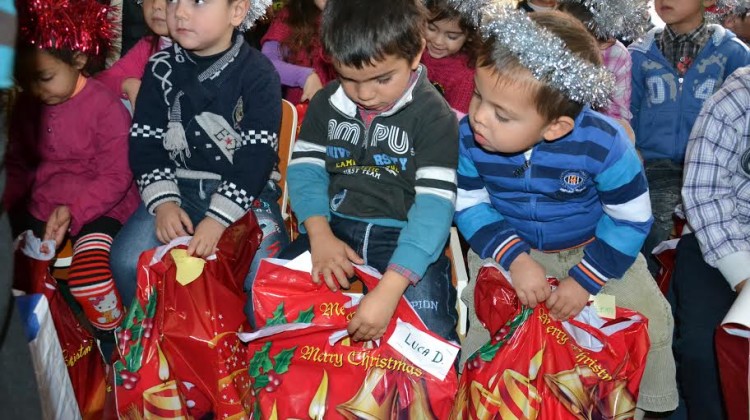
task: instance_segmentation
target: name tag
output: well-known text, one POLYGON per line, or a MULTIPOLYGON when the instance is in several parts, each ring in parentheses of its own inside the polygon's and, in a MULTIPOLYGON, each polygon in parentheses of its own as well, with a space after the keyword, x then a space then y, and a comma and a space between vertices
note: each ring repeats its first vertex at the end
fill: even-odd
POLYGON ((616 301, 614 295, 609 295, 600 293, 596 295, 591 297, 590 300, 598 316, 602 318, 609 319, 614 319, 616 316, 616 301))
POLYGON ((397 325, 394 332, 388 340, 388 344, 400 353, 407 359, 415 365, 443 381, 451 368, 459 352, 459 348, 453 344, 447 343, 428 334, 418 329, 411 324, 397 318, 397 325))

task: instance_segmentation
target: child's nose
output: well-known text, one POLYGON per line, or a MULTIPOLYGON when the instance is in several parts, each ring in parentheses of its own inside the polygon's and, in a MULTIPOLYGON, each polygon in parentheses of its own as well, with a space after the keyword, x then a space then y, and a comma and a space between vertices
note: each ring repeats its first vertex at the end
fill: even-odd
POLYGON ((363 83, 358 86, 357 94, 361 102, 365 102, 369 101, 373 99, 375 95, 375 90, 366 83, 363 83))

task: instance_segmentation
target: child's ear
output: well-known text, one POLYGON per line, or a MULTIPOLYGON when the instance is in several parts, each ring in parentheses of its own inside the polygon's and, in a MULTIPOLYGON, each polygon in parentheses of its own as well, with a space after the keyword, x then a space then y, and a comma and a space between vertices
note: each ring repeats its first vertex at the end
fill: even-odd
POLYGON ((240 26, 244 20, 248 12, 250 3, 248 3, 252 0, 235 0, 230 3, 231 10, 231 23, 235 28, 240 26))
POLYGON ((575 123, 573 119, 566 116, 562 116, 555 119, 548 124, 545 128, 542 134, 544 139, 547 141, 553 141, 565 136, 571 132, 575 128, 575 123))
POLYGON ((426 39, 422 37, 421 43, 421 47, 419 52, 415 57, 410 64, 413 71, 415 71, 418 67, 420 63, 421 59, 421 57, 425 49, 426 45, 426 39))
POLYGON ((88 61, 88 56, 85 54, 78 52, 76 52, 73 56, 73 65, 78 71, 82 71, 83 69, 86 65, 88 61))

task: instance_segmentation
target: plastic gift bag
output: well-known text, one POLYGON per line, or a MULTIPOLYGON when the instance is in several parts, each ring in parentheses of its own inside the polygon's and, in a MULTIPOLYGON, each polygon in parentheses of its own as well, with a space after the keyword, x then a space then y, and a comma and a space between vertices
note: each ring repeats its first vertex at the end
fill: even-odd
POLYGON ((104 361, 95 339, 91 332, 83 327, 59 290, 56 280, 51 276, 49 262, 55 256, 54 241, 46 241, 47 252, 41 252, 42 241, 34 236, 30 230, 19 236, 15 255, 14 288, 29 294, 43 294, 49 302, 49 309, 70 380, 82 418, 100 419, 104 405, 106 370, 104 361))
POLYGON ((169 418, 202 417, 210 413, 216 418, 241 414, 243 410, 238 400, 233 402, 222 400, 221 388, 235 372, 226 372, 226 359, 231 357, 226 348, 217 344, 221 340, 227 347, 232 338, 239 343, 236 333, 250 329, 243 311, 245 296, 242 287, 251 262, 258 248, 262 234, 253 215, 251 211, 226 230, 219 241, 217 253, 205 260, 187 256, 185 249, 190 238, 180 238, 167 245, 143 253, 140 257, 136 297, 117 336, 119 359, 114 365, 116 390, 117 410, 121 418, 134 418, 148 417, 169 418))
MULTIPOLYGON (((248 388, 245 406, 254 419, 280 419, 301 418, 324 419, 446 419, 451 411, 457 387, 457 378, 454 363, 458 347, 429 332, 407 301, 401 299, 385 334, 380 340, 372 342, 352 342, 346 332, 346 327, 360 297, 331 291, 325 286, 312 283, 310 274, 285 267, 277 260, 264 262, 256 279, 253 292, 257 302, 270 297, 280 304, 259 309, 260 317, 273 313, 265 328, 242 337, 250 343, 243 351, 248 362, 248 388), (287 288, 290 294, 284 300, 277 292, 287 288)), ((355 267, 356 274, 369 289, 375 287, 380 275, 368 267, 355 267)))
POLYGON ((72 386, 50 311, 49 302, 43 294, 37 294, 18 296, 15 301, 21 316, 29 343, 41 405, 43 415, 45 419, 77 419, 81 417, 72 386))
POLYGON ((354 314, 354 307, 363 296, 358 293, 332 293, 323 283, 317 284, 312 282, 310 273, 286 267, 288 260, 266 259, 260 263, 253 286, 253 303, 255 323, 258 328, 268 325, 275 325, 289 323, 313 323, 325 325, 341 325, 342 320, 347 321, 354 314))
POLYGON ((744 420, 750 418, 750 394, 749 390, 750 376, 749 364, 750 356, 750 287, 746 286, 738 296, 717 330, 715 342, 723 396, 729 419, 734 420, 744 420))
POLYGON ((646 318, 636 312, 617 307, 615 320, 601 319, 589 305, 574 319, 563 322, 553 320, 544 304, 532 309, 521 306, 504 274, 494 266, 485 266, 479 272, 475 292, 478 319, 490 330, 492 339, 469 358, 461 378, 456 405, 452 414, 452 419, 578 419, 583 420, 632 418, 636 407, 639 387, 649 346, 646 318))

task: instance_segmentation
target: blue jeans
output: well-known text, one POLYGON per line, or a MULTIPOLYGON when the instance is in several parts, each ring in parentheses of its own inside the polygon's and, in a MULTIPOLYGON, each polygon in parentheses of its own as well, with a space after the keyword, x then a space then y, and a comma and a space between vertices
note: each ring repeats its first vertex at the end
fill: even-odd
POLYGON ((675 330, 674 351, 677 363, 677 376, 682 396, 687 407, 688 419, 722 419, 727 418, 723 403, 715 346, 715 331, 734 302, 736 295, 724 278, 720 271, 708 265, 704 260, 697 240, 692 233, 681 238, 677 248, 676 263, 671 285, 674 294, 675 330))
MULTIPOLYGON (((125 305, 129 306, 135 296, 137 276, 137 264, 140 253, 161 245, 155 234, 155 216, 151 215, 142 203, 118 233, 112 246, 110 263, 115 282, 125 305)), ((278 187, 270 181, 252 207, 252 209, 264 234, 263 239, 252 263, 243 287, 247 293, 251 290, 257 267, 261 259, 274 256, 288 241, 277 200, 279 193, 278 187)), ((181 207, 188 215, 195 226, 203 219, 210 204, 211 196, 221 182, 217 180, 196 180, 179 178, 178 182, 182 201, 181 207)))
MULTIPOLYGON (((442 253, 436 262, 431 264, 422 278, 417 284, 407 288, 404 295, 421 318, 429 330, 450 341, 459 342, 456 328, 458 316, 456 310, 456 290, 451 283, 451 265, 447 257, 442 253)), ((349 245, 364 259, 365 263, 383 273, 385 272, 391 257, 396 248, 401 228, 385 227, 358 221, 333 216, 330 225, 335 236, 349 245)), ((309 238, 305 235, 300 235, 280 256, 285 259, 291 259, 310 249, 309 238)))
POLYGON ((642 251, 647 261, 649 270, 654 277, 658 274, 659 264, 652 253, 653 248, 663 241, 668 240, 673 227, 673 221, 672 216, 676 207, 681 201, 681 191, 683 171, 682 165, 677 164, 670 160, 656 160, 645 163, 645 171, 648 182, 652 211, 654 218, 654 222, 643 246, 642 251))

